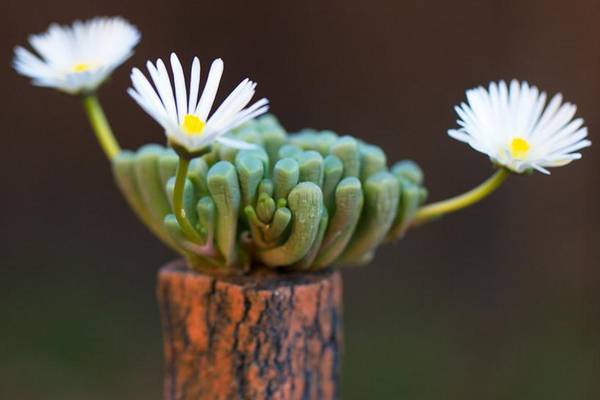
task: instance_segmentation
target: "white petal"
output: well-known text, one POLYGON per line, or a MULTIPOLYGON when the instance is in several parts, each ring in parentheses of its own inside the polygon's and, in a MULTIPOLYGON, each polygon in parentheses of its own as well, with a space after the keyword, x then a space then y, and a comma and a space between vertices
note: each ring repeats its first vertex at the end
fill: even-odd
POLYGON ((168 118, 168 116, 165 108, 156 92, 150 83, 139 69, 133 68, 131 75, 131 80, 136 91, 143 97, 147 104, 153 108, 156 112, 156 113, 160 115, 162 119, 168 118))
POLYGON ((188 113, 187 109, 188 101, 186 91, 184 74, 183 69, 179 60, 175 53, 172 53, 170 59, 174 78, 175 92, 177 105, 178 121, 180 125, 183 121, 184 116, 188 113))
POLYGON ((127 92, 143 109, 165 129, 167 128, 166 122, 163 116, 153 107, 148 103, 146 99, 141 96, 133 89, 129 88, 127 92))
POLYGON ((188 113, 195 113, 196 108, 198 99, 198 95, 200 82, 200 76, 201 68, 199 58, 195 56, 192 65, 190 84, 190 89, 188 109, 188 113))
POLYGON ((169 74, 162 60, 160 59, 156 60, 155 75, 153 78, 154 82, 157 87, 162 101, 170 117, 178 120, 176 105, 170 79, 169 74))
POLYGON ((560 153, 563 154, 568 154, 573 152, 578 151, 584 148, 591 146, 591 141, 587 140, 582 140, 575 143, 574 144, 564 147, 563 147, 552 152, 552 154, 560 153))
POLYGON ((549 171, 543 167, 539 165, 535 164, 531 164, 531 167, 542 173, 546 175, 550 175, 550 171, 549 171))
POLYGON ((258 116, 263 114, 267 112, 269 108, 267 99, 263 98, 255 103, 251 106, 241 111, 231 119, 223 129, 224 131, 228 131, 233 129, 258 116))
POLYGON ((207 122, 207 128, 209 125, 213 129, 222 129, 223 126, 227 125, 227 120, 246 106, 254 94, 254 90, 255 84, 247 79, 245 79, 236 87, 217 109, 207 122))
POLYGON ((216 140, 223 145, 243 150, 250 150, 258 148, 258 146, 257 145, 238 140, 230 138, 228 138, 224 136, 219 136, 216 140))
POLYGON ((195 114, 199 116, 203 121, 207 121, 211 109, 218 89, 224 66, 222 59, 216 59, 212 64, 209 73, 206 84, 197 107, 195 114))
POLYGON ((449 136, 457 140, 467 143, 469 143, 471 139, 471 136, 464 132, 460 130, 451 129, 447 131, 447 132, 449 136))
POLYGON ((584 127, 564 138, 559 141, 545 144, 541 146, 539 150, 535 152, 536 155, 543 156, 547 154, 555 153, 560 150, 564 148, 569 147, 576 143, 581 141, 587 137, 587 128, 584 127))

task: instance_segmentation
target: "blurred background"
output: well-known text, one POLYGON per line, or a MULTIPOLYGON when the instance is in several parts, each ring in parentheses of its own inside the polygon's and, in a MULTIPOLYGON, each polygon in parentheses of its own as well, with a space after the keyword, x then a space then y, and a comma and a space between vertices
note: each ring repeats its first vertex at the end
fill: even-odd
MULTIPOLYGON (((158 267, 175 257, 135 219, 114 185, 108 163, 94 139, 77 98, 33 87, 10 68, 13 45, 26 43, 27 35, 45 30, 51 21, 65 23, 98 15, 123 15, 139 27, 144 36, 134 55, 101 90, 101 99, 119 140, 126 149, 162 140, 162 130, 126 96, 129 69, 174 50, 186 61, 198 54, 205 63, 218 56, 225 60, 224 88, 231 87, 247 74, 259 82, 258 96, 269 96, 275 114, 289 131, 311 126, 351 134, 383 147, 390 161, 412 157, 424 168, 431 201, 444 198, 476 185, 492 172, 487 158, 446 136, 446 130, 456 125, 452 107, 463 99, 465 89, 494 80, 517 78, 530 81, 552 94, 559 91, 579 106, 578 113, 588 124, 593 142, 600 129, 600 2, 545 0, 470 1, 274 1, 266 2, 105 0, 101 1, 59 0, 50 1, 2 0, 0 22, 0 106, 3 129, 0 282, 0 399, 160 399, 162 378, 161 336, 154 290, 158 267)), ((345 271, 346 348, 342 399, 599 399, 600 390, 600 158, 597 146, 584 151, 583 160, 553 171, 552 176, 514 177, 490 199, 465 211, 411 232, 403 241, 382 247, 372 265, 345 271)))

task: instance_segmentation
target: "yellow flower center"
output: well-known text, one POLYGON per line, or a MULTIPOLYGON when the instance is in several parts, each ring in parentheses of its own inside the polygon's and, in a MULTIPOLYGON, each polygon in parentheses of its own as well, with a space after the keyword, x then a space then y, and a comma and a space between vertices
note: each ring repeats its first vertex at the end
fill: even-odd
POLYGON ((76 73, 80 73, 88 71, 92 69, 92 65, 88 63, 78 63, 72 66, 72 71, 76 73))
POLYGON ((185 133, 191 136, 199 136, 203 133, 206 123, 195 115, 187 114, 184 117, 181 127, 185 133))
POLYGON ((514 159, 518 160, 522 160, 526 158, 528 153, 530 149, 530 145, 528 141, 520 137, 516 137, 512 139, 509 148, 510 154, 514 159))

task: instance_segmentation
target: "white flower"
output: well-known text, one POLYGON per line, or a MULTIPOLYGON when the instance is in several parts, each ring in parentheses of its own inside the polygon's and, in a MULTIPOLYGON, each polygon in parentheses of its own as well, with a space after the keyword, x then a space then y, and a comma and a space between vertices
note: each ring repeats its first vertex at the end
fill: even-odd
POLYGON ((16 47, 13 66, 20 74, 30 77, 35 85, 54 88, 73 94, 94 90, 121 64, 132 55, 132 50, 139 41, 140 37, 139 31, 127 21, 119 17, 110 18, 106 17, 98 17, 84 22, 78 21, 74 22, 72 26, 64 26, 52 24, 46 33, 30 36, 29 42, 40 57, 22 47, 16 47))
POLYGON ((581 157, 580 150, 591 145, 590 141, 585 139, 587 135, 587 128, 583 126, 583 118, 573 119, 577 107, 570 103, 562 103, 562 94, 555 95, 545 107, 547 95, 534 86, 529 86, 527 82, 520 83, 513 79, 509 89, 504 81, 490 83, 487 91, 483 86, 466 91, 468 104, 463 103, 454 108, 460 118, 457 122, 461 127, 456 130, 449 130, 447 134, 456 139, 467 143, 477 151, 487 154, 493 162, 518 173, 534 169, 549 175, 548 167, 556 167, 565 165, 581 157))
POLYGON ((253 145, 223 136, 226 132, 263 113, 268 110, 268 100, 263 98, 244 110, 254 95, 256 84, 248 79, 242 81, 213 113, 209 116, 217 91, 223 70, 223 61, 219 58, 212 63, 203 92, 198 100, 200 81, 200 63, 197 57, 193 59, 189 89, 189 97, 186 91, 186 86, 183 69, 177 56, 173 52, 170 58, 175 90, 173 91, 168 71, 161 59, 157 59, 156 66, 148 60, 147 67, 156 90, 139 69, 133 68, 131 75, 133 87, 127 91, 143 109, 163 127, 171 144, 182 147, 189 153, 198 152, 216 141, 228 146, 239 148, 255 148, 253 145))

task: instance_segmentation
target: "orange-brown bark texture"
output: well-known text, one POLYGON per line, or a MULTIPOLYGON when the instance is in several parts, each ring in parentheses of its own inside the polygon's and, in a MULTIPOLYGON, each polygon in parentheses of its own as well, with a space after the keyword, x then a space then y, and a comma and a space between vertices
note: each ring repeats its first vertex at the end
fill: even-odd
POLYGON ((307 274, 279 274, 264 272, 250 276, 231 278, 218 278, 190 271, 181 260, 163 267, 159 273, 158 296, 162 318, 166 367, 164 387, 164 400, 274 399, 327 400, 339 398, 339 388, 342 341, 342 280, 339 272, 325 271, 307 274))

